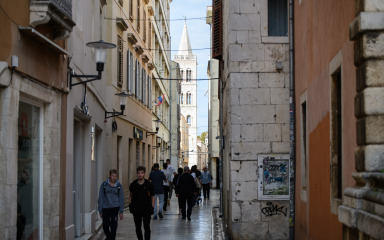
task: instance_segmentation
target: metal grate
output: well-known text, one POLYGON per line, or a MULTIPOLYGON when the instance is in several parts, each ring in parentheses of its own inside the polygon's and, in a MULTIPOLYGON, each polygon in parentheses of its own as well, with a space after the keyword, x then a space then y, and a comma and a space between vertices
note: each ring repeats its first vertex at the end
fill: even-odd
POLYGON ((72 0, 31 0, 31 2, 36 2, 44 4, 51 4, 55 6, 55 7, 61 11, 70 18, 72 18, 72 0))

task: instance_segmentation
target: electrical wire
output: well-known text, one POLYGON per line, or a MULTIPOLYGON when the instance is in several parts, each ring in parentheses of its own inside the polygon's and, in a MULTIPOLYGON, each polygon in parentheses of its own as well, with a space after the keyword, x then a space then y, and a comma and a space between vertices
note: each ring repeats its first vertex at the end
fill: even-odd
MULTIPOLYGON (((143 50, 147 50, 158 51, 156 50, 163 51, 174 52, 178 52, 179 50, 164 50, 160 49, 148 48, 142 48, 143 50)), ((206 50, 210 50, 213 48, 194 48, 196 49, 181 50, 183 52, 190 51, 188 50, 197 51, 206 50)))
MULTIPOLYGON (((217 80, 221 78, 209 78, 203 79, 205 78, 201 78, 197 79, 188 79, 191 81, 206 81, 217 80)), ((177 81, 184 81, 184 79, 175 79, 171 78, 173 79, 169 78, 151 78, 154 80, 165 80, 174 81, 172 80, 177 81)))
MULTIPOLYGON (((201 20, 205 20, 209 18, 212 18, 212 16, 208 17, 201 17, 189 18, 175 19, 163 20, 159 20, 155 19, 154 21, 158 22, 162 21, 161 22, 180 21, 184 21, 201 20)), ((127 20, 134 21, 132 20, 139 21, 152 21, 152 19, 148 18, 144 19, 140 19, 126 18, 118 18, 106 17, 103 19, 108 20, 127 20)))

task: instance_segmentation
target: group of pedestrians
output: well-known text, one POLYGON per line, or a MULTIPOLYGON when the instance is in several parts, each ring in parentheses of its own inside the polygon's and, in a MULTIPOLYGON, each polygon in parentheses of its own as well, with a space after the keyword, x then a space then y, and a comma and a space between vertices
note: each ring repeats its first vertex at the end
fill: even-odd
MULTIPOLYGON (((137 179, 132 182, 129 187, 129 210, 133 215, 136 231, 137 238, 140 240, 144 239, 149 240, 151 231, 150 226, 151 215, 154 215, 153 220, 164 217, 163 213, 170 204, 173 189, 175 189, 175 193, 178 200, 178 206, 179 212, 184 220, 191 221, 192 207, 199 202, 199 196, 201 185, 203 189, 204 199, 209 200, 209 192, 212 181, 212 175, 207 171, 207 167, 203 167, 203 172, 197 171, 197 166, 178 168, 177 172, 171 164, 168 158, 167 162, 163 164, 163 169, 159 170, 159 163, 154 163, 148 179, 145 179, 146 168, 142 166, 136 167, 137 179), (144 228, 144 237, 142 231, 142 224, 144 228)), ((122 185, 118 179, 118 171, 112 168, 109 173, 109 178, 101 184, 99 192, 98 209, 100 216, 103 220, 103 229, 107 240, 114 240, 116 237, 118 218, 123 219, 124 201, 124 193, 122 185)))

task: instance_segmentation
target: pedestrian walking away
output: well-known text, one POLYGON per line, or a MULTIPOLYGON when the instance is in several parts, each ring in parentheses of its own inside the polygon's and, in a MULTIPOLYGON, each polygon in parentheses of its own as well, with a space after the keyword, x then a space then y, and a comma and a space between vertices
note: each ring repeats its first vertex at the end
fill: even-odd
POLYGON ((199 205, 199 204, 201 201, 201 183, 200 178, 201 172, 197 169, 197 165, 193 165, 191 169, 191 174, 195 181, 195 182, 197 189, 197 193, 193 198, 193 206, 199 205))
POLYGON ((167 211, 167 205, 169 205, 169 198, 168 200, 169 194, 170 186, 169 186, 171 182, 172 176, 172 174, 168 169, 167 163, 165 163, 164 162, 162 171, 166 177, 166 181, 163 181, 164 195, 164 201, 163 210, 166 211, 167 211))
POLYGON ((202 187, 203 187, 203 195, 205 200, 209 200, 210 194, 210 186, 211 188, 213 178, 210 172, 208 171, 206 166, 203 167, 203 172, 201 174, 201 179, 200 179, 202 187))
MULTIPOLYGON (((173 181, 173 187, 174 185, 176 190, 177 182, 178 184, 178 180, 181 175, 182 173, 183 175, 183 170, 182 168, 178 168, 178 173, 174 176, 173 181)), ((178 200, 178 209, 179 209, 178 213, 181 214, 182 208, 182 207, 180 199, 182 198, 178 197, 177 196, 178 200)))
POLYGON ((170 205, 170 200, 172 197, 172 193, 175 187, 174 183, 173 185, 173 180, 176 175, 177 174, 176 169, 172 164, 171 166, 171 162, 170 159, 167 159, 166 162, 168 166, 167 169, 169 171, 172 173, 172 177, 171 181, 169 185, 169 195, 168 199, 169 197, 167 204, 170 205))
POLYGON ((153 219, 156 220, 158 214, 160 218, 163 218, 162 209, 163 211, 164 199, 164 192, 163 181, 167 181, 165 175, 162 171, 159 170, 159 164, 155 163, 153 167, 154 170, 150 173, 149 178, 154 188, 155 201, 154 208, 154 215, 153 219), (159 201, 159 208, 157 208, 158 204, 159 201))
POLYGON ((189 222, 190 220, 191 222, 191 218, 193 203, 193 198, 195 194, 196 196, 197 190, 196 185, 193 177, 191 176, 189 167, 185 166, 187 167, 184 167, 184 173, 179 177, 178 182, 176 188, 176 196, 181 198, 182 212, 182 219, 186 219, 187 216, 189 222), (187 211, 186 208, 186 202, 188 206, 187 211))
POLYGON ((129 199, 129 211, 133 214, 136 231, 136 235, 139 240, 150 240, 151 231, 150 228, 150 222, 151 216, 154 212, 155 197, 154 196, 154 188, 150 181, 144 178, 146 168, 140 165, 137 169, 137 179, 132 182, 129 187, 130 192, 129 199), (145 234, 143 239, 142 228, 142 222, 144 228, 145 234))
POLYGON ((123 188, 118 179, 118 171, 115 169, 111 169, 109 172, 109 177, 106 181, 102 183, 99 190, 98 209, 100 217, 103 219, 103 229, 106 236, 106 240, 115 240, 116 236, 116 232, 118 224, 118 215, 121 221, 123 219, 124 201, 124 195, 123 188))

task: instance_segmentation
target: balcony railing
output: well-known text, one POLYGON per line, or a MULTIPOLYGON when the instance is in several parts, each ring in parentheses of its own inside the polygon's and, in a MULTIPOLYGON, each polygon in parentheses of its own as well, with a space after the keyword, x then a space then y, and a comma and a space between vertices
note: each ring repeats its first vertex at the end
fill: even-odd
POLYGON ((57 9, 65 14, 68 18, 72 19, 72 0, 31 0, 31 3, 36 2, 34 3, 46 4, 50 4, 57 8, 57 9))
POLYGON ((30 0, 30 11, 31 15, 30 20, 30 24, 34 27, 41 24, 45 24, 49 22, 54 24, 59 33, 58 34, 57 38, 67 38, 72 29, 75 24, 72 19, 72 0, 30 0))

